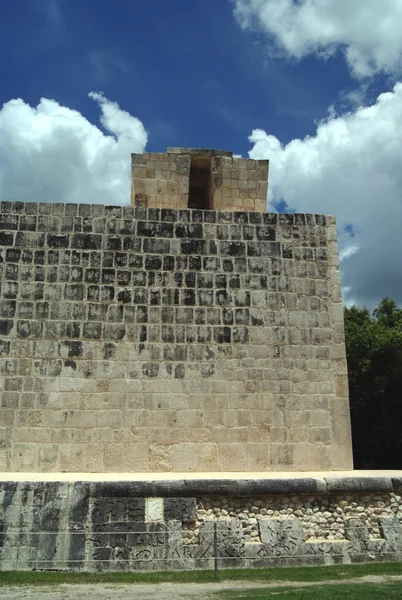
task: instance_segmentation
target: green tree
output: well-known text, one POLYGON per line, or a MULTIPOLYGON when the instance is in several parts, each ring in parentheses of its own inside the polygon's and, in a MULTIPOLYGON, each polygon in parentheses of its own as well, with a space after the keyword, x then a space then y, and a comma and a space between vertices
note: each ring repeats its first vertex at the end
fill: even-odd
POLYGON ((402 469, 402 311, 392 299, 384 298, 371 315, 369 309, 353 306, 345 309, 345 329, 349 379, 349 386, 355 468, 365 469, 402 469))

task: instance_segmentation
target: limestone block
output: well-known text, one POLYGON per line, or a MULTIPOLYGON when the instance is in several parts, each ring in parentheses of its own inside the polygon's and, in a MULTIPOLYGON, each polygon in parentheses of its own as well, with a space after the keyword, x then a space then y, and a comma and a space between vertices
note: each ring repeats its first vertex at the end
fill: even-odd
POLYGON ((335 391, 337 397, 340 398, 348 398, 348 379, 346 374, 342 375, 338 373, 335 377, 335 382, 336 386, 335 391))
POLYGON ((228 428, 224 426, 217 426, 211 428, 211 441, 219 444, 223 442, 228 442, 228 428))
POLYGON ((312 425, 315 427, 328 427, 328 426, 330 422, 330 414, 328 411, 320 410, 316 410, 312 412, 312 425))
POLYGON ((175 444, 173 448, 172 461, 172 470, 177 472, 184 471, 195 471, 197 462, 197 446, 194 444, 183 443, 185 444, 175 444))
POLYGON ((156 522, 164 520, 164 502, 163 498, 145 498, 145 522, 156 522))
POLYGON ((149 446, 147 441, 140 443, 123 443, 122 446, 125 459, 119 464, 119 470, 127 470, 135 472, 139 472, 148 471, 149 467, 149 446))
POLYGON ((10 452, 8 451, 0 451, 0 470, 3 471, 8 471, 10 467, 10 452))
POLYGON ((38 457, 38 467, 40 471, 56 471, 58 467, 58 444, 43 444, 39 446, 38 457))
POLYGON ((400 551, 402 544, 402 531, 400 523, 398 519, 394 516, 387 517, 382 516, 378 518, 381 536, 389 542, 393 551, 396 552, 400 551))
POLYGON ((85 467, 85 444, 59 444, 59 449, 58 470, 66 472, 73 471, 83 471, 85 467))
POLYGON ((35 445, 24 443, 16 443, 12 445, 10 466, 13 471, 34 471, 37 467, 37 454, 33 450, 35 445))
POLYGON ((103 448, 103 444, 99 443, 88 443, 85 447, 85 471, 92 472, 100 472, 104 471, 103 448))
POLYGON ((343 415, 339 414, 332 414, 332 460, 333 468, 342 469, 341 465, 348 465, 350 469, 353 468, 353 461, 351 449, 352 448, 351 441, 350 416, 349 412, 343 415))
POLYGON ((361 518, 350 517, 345 520, 345 524, 346 538, 351 541, 353 550, 352 551, 359 554, 364 552, 368 547, 368 537, 369 539, 368 530, 366 525, 361 518))
POLYGON ((248 443, 246 450, 246 471, 265 471, 269 469, 270 461, 270 451, 268 443, 267 444, 268 440, 264 440, 264 443, 248 443))
POLYGON ((224 443, 220 445, 219 452, 219 466, 221 471, 240 471, 246 469, 246 455, 244 445, 240 443, 224 443))
POLYGON ((160 445, 153 445, 151 444, 149 448, 149 469, 154 472, 172 471, 172 446, 160 445))
POLYGON ((309 431, 309 441, 312 443, 321 442, 325 444, 329 444, 332 438, 331 431, 330 427, 312 427, 309 431))
POLYGON ((294 446, 293 450, 294 454, 294 463, 301 470, 303 469, 303 465, 307 460, 309 464, 314 465, 314 470, 320 471, 329 469, 337 461, 333 456, 334 449, 332 445, 323 444, 322 442, 317 442, 315 443, 300 443, 294 446))

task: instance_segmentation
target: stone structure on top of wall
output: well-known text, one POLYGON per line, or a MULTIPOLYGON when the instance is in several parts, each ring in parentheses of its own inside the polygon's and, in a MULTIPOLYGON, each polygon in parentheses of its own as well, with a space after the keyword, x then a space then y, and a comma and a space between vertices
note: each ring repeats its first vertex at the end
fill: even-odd
POLYGON ((255 160, 233 157, 232 153, 218 150, 187 148, 168 148, 166 153, 132 154, 132 181, 131 202, 132 206, 145 206, 155 208, 171 208, 180 209, 193 208, 226 211, 251 211, 264 212, 266 208, 269 160, 255 160))
POLYGON ((146 154, 133 157, 133 207, 48 203, 1 203, 0 234, 0 436, 0 471, 141 472, 327 470, 351 469, 352 460, 343 319, 335 219, 319 215, 264 213, 268 162, 232 158, 231 154, 202 150, 172 149, 165 155, 146 154))

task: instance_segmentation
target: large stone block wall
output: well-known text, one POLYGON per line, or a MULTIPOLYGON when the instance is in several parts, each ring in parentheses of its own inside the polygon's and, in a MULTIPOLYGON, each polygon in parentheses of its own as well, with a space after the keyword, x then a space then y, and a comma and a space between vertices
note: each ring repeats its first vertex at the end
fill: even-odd
POLYGON ((267 201, 269 160, 255 160, 240 158, 212 157, 212 206, 215 210, 232 211, 239 211, 243 210, 248 211, 265 212, 267 201))
POLYGON ((224 212, 64 204, 2 203, 0 225, 0 401, 0 471, 73 471, 78 472, 327 470, 352 468, 346 362, 335 222, 332 217, 244 212, 224 212))
POLYGON ((352 477, 339 480, 307 478, 303 479, 242 481, 176 481, 88 483, 84 482, 0 482, 0 570, 64 569, 86 571, 167 570, 212 569, 216 555, 220 567, 258 567, 278 565, 320 565, 380 561, 400 561, 402 557, 402 478, 383 477, 362 479, 352 477))
POLYGON ((161 153, 132 154, 132 177, 131 200, 132 206, 140 206, 156 208, 171 208, 176 209, 188 207, 189 182, 190 170, 190 157, 161 153))

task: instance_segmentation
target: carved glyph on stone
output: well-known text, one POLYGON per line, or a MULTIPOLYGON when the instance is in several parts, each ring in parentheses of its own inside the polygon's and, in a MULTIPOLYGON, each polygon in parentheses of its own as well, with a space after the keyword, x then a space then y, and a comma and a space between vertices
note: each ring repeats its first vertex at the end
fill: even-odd
POLYGON ((164 499, 164 517, 166 522, 173 520, 177 520, 186 523, 190 523, 196 520, 196 498, 189 498, 171 497, 164 499))
POLYGON ((274 555, 283 555, 292 556, 297 554, 298 550, 304 539, 304 533, 300 521, 296 519, 265 519, 259 521, 259 526, 261 541, 264 545, 268 547, 270 552, 274 555))
POLYGON ((159 522, 164 520, 164 506, 162 498, 146 498, 145 511, 145 522, 159 522))
POLYGON ((396 549, 401 546, 402 538, 401 526, 398 518, 393 515, 389 517, 379 517, 378 521, 382 538, 388 541, 391 546, 396 549))
POLYGON ((236 519, 230 519, 226 521, 220 521, 218 525, 218 534, 217 539, 219 556, 224 557, 238 558, 244 556, 245 550, 245 542, 242 527, 240 521, 236 519))

